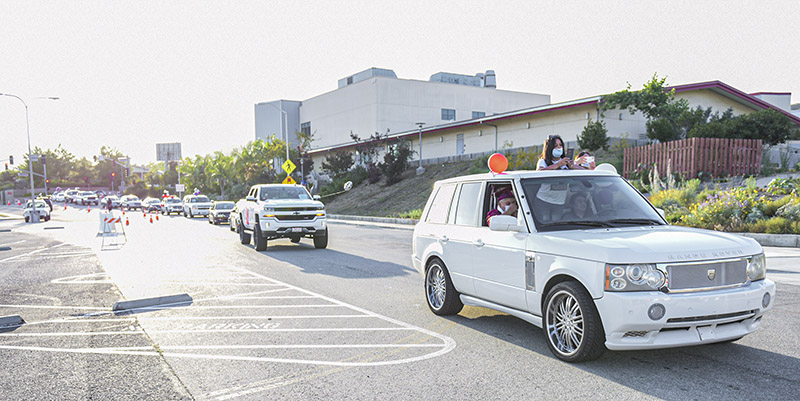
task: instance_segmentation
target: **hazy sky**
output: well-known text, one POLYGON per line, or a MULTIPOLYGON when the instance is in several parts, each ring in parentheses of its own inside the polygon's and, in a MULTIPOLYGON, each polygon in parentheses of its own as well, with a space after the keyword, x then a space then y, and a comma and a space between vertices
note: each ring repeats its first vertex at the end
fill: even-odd
MULTIPOLYGON (((278 99, 302 100, 336 89, 338 79, 371 67, 394 69, 399 78, 425 80, 438 71, 469 74, 495 69, 499 89, 550 94, 553 103, 623 90, 629 81, 637 89, 657 71, 670 85, 719 80, 746 92, 793 92, 792 103, 800 103, 800 52, 798 48, 800 1, 524 1, 238 1, 4 1, 0 2, 0 93, 12 93, 28 100, 32 146, 55 148, 59 143, 77 156, 91 158, 105 144, 129 154, 137 165, 156 160, 155 143, 182 142, 184 157, 221 150, 227 152, 254 139, 254 103, 278 99), (33 98, 39 96, 59 96, 58 102, 33 98)), ((12 153, 19 161, 27 151, 24 109, 18 100, 0 96, 0 160, 12 153)))

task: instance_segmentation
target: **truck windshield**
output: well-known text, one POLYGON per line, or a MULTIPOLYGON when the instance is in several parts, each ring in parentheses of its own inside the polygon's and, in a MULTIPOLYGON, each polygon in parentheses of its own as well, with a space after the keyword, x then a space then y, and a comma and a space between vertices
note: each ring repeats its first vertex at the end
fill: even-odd
POLYGON ((260 201, 271 200, 277 200, 300 199, 302 200, 311 199, 307 191, 302 187, 292 187, 289 186, 285 187, 262 187, 260 193, 260 201))
POLYGON ((190 198, 190 203, 205 203, 210 202, 209 198, 208 198, 204 196, 196 196, 198 197, 190 198))
POLYGON ((571 176, 558 177, 534 178, 522 180, 522 185, 529 207, 532 212, 537 231, 555 231, 607 227, 624 227, 636 225, 664 225, 664 221, 651 205, 621 177, 571 176))

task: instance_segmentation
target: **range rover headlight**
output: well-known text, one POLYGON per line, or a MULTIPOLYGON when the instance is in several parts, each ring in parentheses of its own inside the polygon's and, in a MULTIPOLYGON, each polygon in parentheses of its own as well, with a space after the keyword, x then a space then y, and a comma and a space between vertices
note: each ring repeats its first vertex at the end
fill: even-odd
POLYGON ((605 289, 608 291, 650 291, 657 290, 664 286, 666 282, 666 274, 662 271, 657 269, 655 264, 644 264, 614 265, 606 264, 606 282, 605 289))
POLYGON ((747 273, 750 280, 753 281, 765 279, 766 275, 766 260, 765 256, 762 252, 761 254, 755 255, 749 258, 747 269, 747 273))

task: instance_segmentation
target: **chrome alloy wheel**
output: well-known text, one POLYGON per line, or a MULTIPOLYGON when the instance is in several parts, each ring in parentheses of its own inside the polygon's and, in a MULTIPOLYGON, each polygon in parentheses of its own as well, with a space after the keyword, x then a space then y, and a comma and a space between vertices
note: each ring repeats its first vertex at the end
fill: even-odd
POLYGON ((577 299, 570 292, 562 290, 552 296, 548 306, 546 319, 548 339, 556 350, 566 356, 573 355, 578 349, 582 343, 584 338, 584 316, 577 299))
POLYGON ((444 272, 442 268, 439 264, 432 264, 428 270, 426 278, 426 293, 428 302, 431 307, 436 310, 441 309, 444 304, 446 296, 446 281, 444 272))

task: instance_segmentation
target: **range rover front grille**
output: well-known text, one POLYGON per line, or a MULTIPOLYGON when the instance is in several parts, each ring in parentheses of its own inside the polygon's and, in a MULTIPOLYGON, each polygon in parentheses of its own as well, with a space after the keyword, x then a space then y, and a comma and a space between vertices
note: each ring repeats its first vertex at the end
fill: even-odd
POLYGON ((711 289, 741 285, 747 282, 747 259, 738 259, 734 260, 707 262, 674 264, 665 266, 668 277, 668 286, 669 290, 675 292, 711 289))

